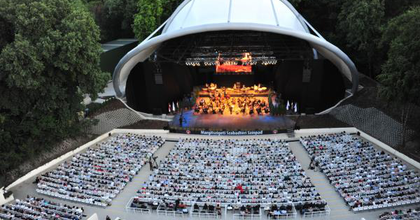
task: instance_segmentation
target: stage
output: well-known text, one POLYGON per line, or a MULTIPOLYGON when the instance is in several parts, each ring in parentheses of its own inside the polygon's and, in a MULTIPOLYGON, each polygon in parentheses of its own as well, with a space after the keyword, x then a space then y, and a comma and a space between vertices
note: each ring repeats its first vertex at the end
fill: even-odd
POLYGON ((194 114, 192 110, 183 113, 183 123, 181 128, 180 123, 180 113, 176 114, 173 120, 169 124, 170 129, 174 132, 179 132, 184 133, 187 131, 193 133, 198 133, 202 130, 213 131, 220 131, 224 130, 231 131, 262 131, 265 133, 280 133, 285 132, 289 129, 293 129, 296 122, 285 116, 257 115, 244 115, 240 114, 238 115, 204 114, 194 114))

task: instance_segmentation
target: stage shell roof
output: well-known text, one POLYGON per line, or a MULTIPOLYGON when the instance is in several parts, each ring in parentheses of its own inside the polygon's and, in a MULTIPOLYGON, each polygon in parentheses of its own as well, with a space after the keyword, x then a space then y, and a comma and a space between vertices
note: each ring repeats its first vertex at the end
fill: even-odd
POLYGON ((120 61, 114 71, 113 78, 114 88, 118 97, 124 97, 125 87, 128 76, 136 64, 144 61, 164 42, 168 40, 188 35, 206 32, 215 31, 242 30, 266 32, 291 36, 307 41, 314 50, 314 59, 317 59, 317 52, 329 60, 352 82, 352 94, 357 91, 359 81, 358 72, 354 64, 347 55, 338 48, 324 39, 293 7, 287 0, 185 0, 176 10, 166 22, 135 48, 126 54, 120 61))

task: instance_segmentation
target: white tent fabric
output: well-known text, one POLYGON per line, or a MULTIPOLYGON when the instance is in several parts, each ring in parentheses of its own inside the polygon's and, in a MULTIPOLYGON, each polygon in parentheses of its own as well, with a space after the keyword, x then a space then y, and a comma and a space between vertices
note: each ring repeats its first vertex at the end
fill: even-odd
MULTIPOLYGON (((310 26, 306 21, 291 5, 287 0, 185 0, 165 23, 135 48, 125 55, 118 64, 114 72, 113 78, 114 88, 118 97, 124 97, 126 81, 132 69, 137 63, 145 61, 163 42, 175 38, 193 34, 214 31, 242 30, 268 32, 278 34, 287 35, 308 41, 315 51, 321 54, 327 59, 331 61, 341 72, 345 76, 353 83, 352 92, 355 93, 358 87, 358 72, 354 64, 347 55, 338 48, 324 39, 319 35, 313 35, 309 30, 310 26), (155 34, 163 28, 162 33, 156 37, 155 34)), ((314 58, 317 59, 317 53, 314 53, 314 58)), ((312 29, 315 34, 316 30, 312 29)))
POLYGON ((172 18, 164 30, 164 33, 167 33, 190 27, 209 24, 224 23, 250 23, 271 25, 291 29, 298 31, 306 32, 305 26, 298 20, 292 10, 281 1, 277 0, 193 0, 187 2, 172 18))

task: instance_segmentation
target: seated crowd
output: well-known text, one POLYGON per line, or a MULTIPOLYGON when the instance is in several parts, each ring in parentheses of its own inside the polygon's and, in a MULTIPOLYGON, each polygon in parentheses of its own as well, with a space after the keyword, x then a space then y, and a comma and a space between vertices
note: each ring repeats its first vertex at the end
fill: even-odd
POLYGON ((137 198, 134 198, 131 202, 130 207, 138 210, 142 212, 148 212, 152 210, 157 210, 158 207, 160 203, 158 201, 146 200, 141 199, 137 198))
POLYGON ((306 149, 311 157, 313 157, 322 172, 326 175, 330 182, 354 211, 387 207, 420 202, 420 177, 415 171, 408 169, 406 165, 399 160, 382 151, 378 150, 370 143, 345 133, 333 134, 304 137, 300 138, 301 143, 306 149))
POLYGON ((94 205, 103 206, 107 206, 134 176, 153 154, 156 150, 164 144, 164 140, 160 137, 131 134, 121 134, 110 138, 94 147, 89 148, 86 152, 75 155, 72 159, 61 164, 55 169, 44 174, 37 178, 35 182, 38 187, 37 192, 42 194, 94 205))
POLYGON ((213 216, 221 216, 222 214, 221 208, 220 204, 216 204, 216 205, 204 203, 198 204, 200 203, 194 203, 192 213, 193 215, 207 214, 213 214, 213 216))
POLYGON ((69 206, 64 204, 52 202, 42 198, 30 197, 28 196, 25 200, 21 200, 17 199, 14 204, 7 204, 0 207, 0 219, 14 220, 18 219, 25 220, 60 220, 64 219, 73 220, 80 220, 84 217, 83 213, 84 211, 82 207, 69 206))
POLYGON ((136 210, 134 211, 138 212, 150 213, 150 211, 161 211, 177 213, 184 214, 189 214, 189 206, 185 204, 179 199, 175 200, 176 201, 156 200, 152 200, 136 198, 133 198, 133 199, 130 204, 130 208, 136 210))
POLYGON ((292 204, 280 204, 282 205, 272 204, 274 205, 267 206, 265 209, 267 217, 267 218, 271 219, 275 219, 289 216, 293 216, 293 215, 295 212, 294 208, 292 204))
POLYGON ((174 200, 181 198, 186 204, 201 203, 216 205, 240 204, 244 205, 251 204, 291 203, 309 208, 317 208, 317 202, 322 201, 314 186, 288 147, 287 143, 280 140, 261 139, 255 140, 237 140, 227 139, 219 140, 197 139, 180 139, 176 145, 165 159, 160 163, 159 167, 149 178, 138 192, 137 199, 162 200, 174 200))
POLYGON ((235 214, 241 216, 259 216, 261 211, 261 205, 259 204, 249 204, 245 205, 239 204, 234 204, 232 205, 230 204, 226 206, 227 211, 233 211, 234 216, 235 214))
POLYGON ((386 212, 382 214, 379 216, 379 220, 416 220, 420 219, 420 207, 419 207, 415 209, 401 210, 397 210, 390 212, 386 212))

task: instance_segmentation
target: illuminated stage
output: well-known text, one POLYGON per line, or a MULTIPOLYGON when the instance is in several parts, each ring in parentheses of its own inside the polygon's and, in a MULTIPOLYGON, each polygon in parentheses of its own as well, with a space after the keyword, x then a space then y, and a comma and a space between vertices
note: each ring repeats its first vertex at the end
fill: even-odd
POLYGON ((169 126, 172 131, 175 132, 186 133, 184 132, 198 133, 202 130, 218 131, 222 130, 235 131, 263 131, 264 134, 275 133, 285 133, 289 129, 294 128, 296 122, 285 116, 257 115, 231 115, 209 114, 194 114, 192 110, 183 113, 183 124, 180 128, 180 114, 176 114, 169 126))

